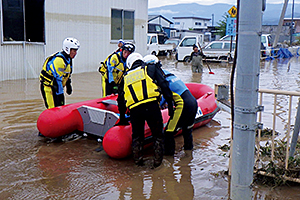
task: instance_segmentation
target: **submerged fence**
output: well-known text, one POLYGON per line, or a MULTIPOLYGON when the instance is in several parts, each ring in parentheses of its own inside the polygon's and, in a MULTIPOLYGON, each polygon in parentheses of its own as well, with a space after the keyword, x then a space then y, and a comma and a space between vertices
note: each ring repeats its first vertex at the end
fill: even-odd
MULTIPOLYGON (((285 154, 280 156, 285 156, 285 169, 288 169, 291 134, 295 121, 297 110, 298 101, 293 103, 293 99, 298 99, 295 97, 300 97, 300 92, 286 91, 281 90, 259 89, 259 105, 264 106, 264 112, 258 112, 257 119, 258 123, 262 123, 264 127, 270 127, 269 129, 272 133, 270 138, 266 137, 261 137, 262 130, 260 129, 257 130, 256 144, 255 169, 259 169, 260 162, 264 162, 270 161, 274 162, 275 158, 275 144, 277 137, 282 140, 286 142, 286 150, 281 152, 285 154), (261 148, 263 143, 265 144, 271 141, 271 153, 270 157, 264 157, 262 161, 261 148), (275 135, 279 132, 282 134, 279 136, 275 135), (277 127, 280 125, 280 128, 277 127)), ((229 90, 228 86, 224 85, 215 85, 215 90, 217 102, 219 103, 219 107, 228 112, 230 112, 230 105, 228 101, 228 94, 229 90)), ((262 175, 273 176, 272 174, 259 170, 254 170, 262 175)), ((300 183, 300 178, 294 178, 284 177, 288 180, 300 183)), ((231 175, 231 158, 230 156, 229 167, 229 175, 231 175)))
MULTIPOLYGON (((295 110, 297 109, 292 107, 292 103, 293 97, 298 97, 300 96, 300 92, 296 92, 279 90, 259 89, 259 104, 263 106, 263 94, 269 94, 273 95, 273 104, 272 121, 272 126, 271 147, 271 161, 274 161, 275 138, 276 128, 276 122, 278 111, 277 106, 278 108, 278 96, 281 95, 288 97, 288 108, 286 112, 287 112, 286 130, 285 134, 283 138, 286 142, 286 146, 285 165, 285 169, 289 168, 288 167, 289 151, 290 145, 291 125, 292 117, 292 113, 293 109, 295 110)), ((257 146, 257 155, 256 160, 259 160, 260 156, 260 150, 261 144, 260 146, 261 138, 261 130, 258 130, 258 135, 256 144, 257 146)), ((265 112, 259 112, 258 115, 258 122, 262 122, 262 116, 265 112)))

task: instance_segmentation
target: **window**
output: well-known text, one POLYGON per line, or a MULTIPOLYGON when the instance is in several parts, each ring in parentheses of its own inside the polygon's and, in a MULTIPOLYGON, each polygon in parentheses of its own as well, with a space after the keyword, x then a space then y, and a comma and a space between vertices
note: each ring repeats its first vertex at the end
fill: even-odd
POLYGON ((230 43, 225 43, 224 45, 224 49, 230 49, 230 43))
POLYGON ((148 32, 151 33, 164 32, 164 31, 160 24, 148 24, 148 32))
POLYGON ((201 26, 203 24, 200 22, 195 22, 195 25, 197 25, 201 26))
POLYGON ((213 43, 207 48, 216 49, 221 49, 222 47, 222 43, 213 43))
MULTIPOLYGON (((230 43, 225 43, 224 45, 224 49, 229 50, 230 50, 230 43)), ((232 49, 235 49, 235 43, 232 43, 232 49)))
POLYGON ((175 22, 175 25, 180 25, 180 22, 175 22))
POLYGON ((176 30, 171 30, 170 33, 170 37, 175 37, 176 33, 176 30))
POLYGON ((163 32, 163 31, 160 25, 157 25, 155 26, 156 32, 163 32))
POLYGON ((196 42, 196 38, 188 38, 184 39, 181 43, 180 46, 188 47, 192 47, 196 42))
POLYGON ((2 31, 2 42, 18 41, 37 42, 45 42, 44 25, 44 18, 45 14, 44 7, 44 0, 2 0, 2 26, 3 24, 2 31))
POLYGON ((134 38, 134 13, 133 11, 129 11, 113 9, 111 11, 111 40, 118 40, 121 38, 125 40, 133 40, 134 38))
POLYGON ((152 43, 156 44, 157 42, 157 37, 155 36, 153 36, 151 40, 151 43, 149 44, 154 44, 152 43))

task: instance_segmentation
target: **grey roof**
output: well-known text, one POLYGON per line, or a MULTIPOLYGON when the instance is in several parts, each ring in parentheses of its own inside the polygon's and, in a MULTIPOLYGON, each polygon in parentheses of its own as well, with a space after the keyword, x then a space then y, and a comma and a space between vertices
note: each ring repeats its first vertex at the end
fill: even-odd
POLYGON ((161 15, 148 15, 148 22, 155 19, 160 17, 161 18, 162 18, 171 24, 172 24, 174 23, 163 16, 161 15))
MULTIPOLYGON (((300 19, 300 18, 293 18, 294 22, 295 21, 299 21, 300 19)), ((291 20, 292 18, 284 18, 284 20, 291 20)))
POLYGON ((209 18, 197 17, 191 16, 193 17, 173 17, 173 19, 195 19, 208 20, 212 20, 209 18))

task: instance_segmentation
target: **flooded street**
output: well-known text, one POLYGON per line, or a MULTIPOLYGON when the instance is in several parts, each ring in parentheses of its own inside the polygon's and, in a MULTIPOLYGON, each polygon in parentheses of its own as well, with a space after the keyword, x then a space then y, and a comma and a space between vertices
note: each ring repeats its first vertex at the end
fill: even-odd
MULTIPOLYGON (((109 158, 104 151, 94 151, 101 145, 96 140, 85 138, 69 142, 47 143, 44 138, 38 137, 36 122, 40 114, 45 108, 40 93, 38 79, 31 79, 26 81, 22 80, 0 82, 0 199, 187 199, 199 199, 203 200, 218 199, 228 199, 230 192, 230 180, 224 173, 228 168, 229 158, 227 153, 218 148, 229 143, 231 132, 231 115, 223 110, 219 111, 210 123, 193 131, 194 143, 194 151, 182 151, 183 141, 182 135, 176 138, 176 153, 175 157, 165 156, 161 166, 153 170, 148 167, 137 167, 134 163, 132 158, 117 160, 109 158)), ((260 88, 267 89, 276 89, 300 92, 300 65, 299 58, 294 57, 289 59, 267 61, 261 62, 260 88)), ((213 88, 215 84, 229 84, 232 64, 223 63, 209 63, 214 75, 208 73, 208 68, 204 65, 203 74, 193 74, 188 63, 176 62, 171 58, 161 57, 164 68, 173 73, 186 82, 196 82, 205 84, 213 88)), ((101 97, 100 75, 95 65, 95 72, 72 75, 73 92, 71 96, 66 95, 66 103, 72 103, 101 97)), ((275 188, 254 184, 253 189, 253 199, 295 199, 300 198, 300 187, 296 186, 275 188)), ((281 99, 279 119, 277 123, 277 131, 284 132, 287 118, 286 107, 288 103, 286 99, 281 99)), ((265 117, 263 121, 265 127, 272 127, 272 117, 265 117)), ((271 103, 264 108, 267 114, 272 108, 272 98, 267 96, 265 100, 271 103)), ((294 98, 292 107, 295 108, 298 100, 294 98)))

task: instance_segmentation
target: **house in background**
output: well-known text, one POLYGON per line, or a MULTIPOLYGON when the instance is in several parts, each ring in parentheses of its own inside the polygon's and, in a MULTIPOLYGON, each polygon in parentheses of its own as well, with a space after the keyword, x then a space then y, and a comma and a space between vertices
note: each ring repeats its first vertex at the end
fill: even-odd
POLYGON ((173 17, 174 21, 174 30, 171 31, 171 36, 174 37, 182 39, 183 37, 188 36, 194 36, 201 35, 201 37, 203 37, 205 42, 210 42, 211 40, 211 34, 208 30, 209 25, 211 19, 206 18, 194 17, 173 17))
POLYGON ((178 30, 193 30, 197 31, 202 32, 204 33, 207 29, 210 24, 210 20, 212 20, 208 18, 196 17, 173 17, 174 23, 174 28, 176 28, 178 30))
MULTIPOLYGON (((262 33, 265 34, 271 34, 272 39, 274 40, 275 37, 277 33, 278 25, 279 24, 273 25, 270 24, 266 25, 262 25, 262 33)), ((283 24, 279 37, 278 42, 282 43, 283 42, 289 40, 290 36, 289 38, 290 32, 290 27, 283 24)))
MULTIPOLYGON (((298 36, 299 38, 300 34, 300 18, 293 18, 293 36, 298 36)), ((283 26, 285 26, 289 27, 289 32, 291 28, 292 19, 290 18, 285 18, 283 22, 283 26)), ((290 31, 289 34, 290 36, 290 31)))
POLYGON ((165 16, 159 15, 148 15, 148 23, 151 24, 157 24, 161 25, 165 32, 167 33, 168 37, 171 37, 170 33, 171 27, 173 23, 173 22, 164 17, 165 16))
POLYGON ((17 79, 38 78, 45 58, 51 54, 62 49, 62 41, 69 36, 73 36, 79 40, 81 46, 73 63, 74 67, 74 73, 89 72, 97 72, 99 66, 99 62, 104 60, 107 56, 117 48, 117 42, 120 38, 135 43, 137 51, 145 56, 147 49, 147 24, 148 0, 133 0, 126 2, 114 0, 109 1, 105 0, 53 0, 49 1, 41 0, 33 0, 29 1, 17 0, 2 0, 0 7, 1 18, 0 33, 0 81, 17 79))

